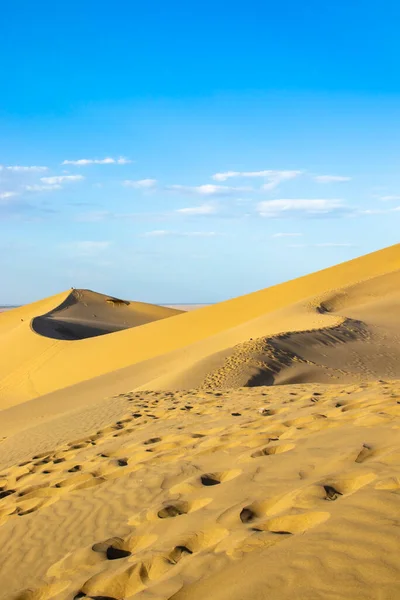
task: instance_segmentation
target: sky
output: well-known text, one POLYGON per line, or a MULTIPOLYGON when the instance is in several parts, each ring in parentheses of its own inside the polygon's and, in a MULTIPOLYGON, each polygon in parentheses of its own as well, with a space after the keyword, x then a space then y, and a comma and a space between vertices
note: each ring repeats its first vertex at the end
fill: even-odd
POLYGON ((130 299, 158 303, 205 303, 221 301, 315 271, 398 242, 400 219, 400 79, 398 75, 400 6, 395 1, 298 1, 233 3, 206 0, 198 4, 174 0, 55 2, 18 0, 3 5, 0 34, 0 304, 23 304, 76 286, 130 299))

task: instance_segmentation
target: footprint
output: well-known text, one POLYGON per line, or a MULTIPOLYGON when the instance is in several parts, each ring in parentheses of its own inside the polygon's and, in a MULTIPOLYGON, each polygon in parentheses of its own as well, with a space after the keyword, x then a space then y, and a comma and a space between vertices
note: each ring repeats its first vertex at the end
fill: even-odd
POLYGON ((151 438, 143 442, 144 445, 148 445, 153 444, 160 442, 162 438, 160 437, 153 437, 155 438, 151 438))
POLYGON ((166 506, 157 513, 158 517, 162 519, 169 518, 173 518, 185 514, 187 514, 189 510, 189 506, 187 502, 178 503, 172 504, 166 506))
POLYGON ((257 531, 269 531, 276 534, 292 534, 303 533, 311 528, 321 524, 330 518, 330 512, 309 512, 311 513, 306 513, 291 515, 287 515, 273 518, 257 526, 257 531))
POLYGON ((258 516, 256 512, 254 511, 249 507, 246 507, 241 510, 240 515, 240 520, 244 523, 246 524, 251 522, 257 518, 258 516))
POLYGON ((173 550, 168 556, 167 558, 171 564, 176 564, 186 555, 192 555, 194 551, 190 550, 187 546, 181 545, 177 545, 173 550))
POLYGON ((333 501, 337 500, 338 496, 344 495, 342 493, 337 490, 332 486, 328 485, 323 485, 324 489, 326 493, 326 500, 333 501))
POLYGON ((229 535, 229 531, 224 528, 213 525, 206 529, 185 537, 182 537, 176 547, 187 548, 192 555, 202 550, 216 546, 218 544, 229 535))
POLYGON ((132 596, 145 588, 148 580, 148 572, 146 567, 143 562, 139 562, 128 568, 124 565, 118 569, 112 570, 107 569, 95 575, 85 582, 81 589, 74 598, 81 598, 87 596, 92 599, 99 600, 117 600, 132 596))
POLYGON ((104 553, 108 560, 115 560, 127 557, 131 555, 131 551, 124 548, 124 540, 121 538, 112 538, 101 543, 97 543, 92 546, 92 550, 100 553, 104 553))
POLYGON ((242 472, 239 468, 234 470, 232 470, 221 472, 217 472, 205 474, 201 475, 200 481, 203 486, 212 486, 220 484, 231 480, 237 477, 242 472))
POLYGON ((362 450, 359 453, 355 460, 356 463, 362 463, 369 459, 373 457, 375 453, 374 452, 372 446, 368 444, 363 444, 362 450))
POLYGON ((336 500, 338 495, 343 495, 343 496, 351 494, 357 491, 377 478, 376 473, 368 472, 370 473, 358 474, 347 474, 341 478, 333 479, 323 485, 326 495, 325 499, 332 500, 336 500))
POLYGON ((69 469, 68 470, 69 473, 74 473, 80 471, 82 469, 81 465, 76 465, 74 466, 69 469))
POLYGON ((158 518, 163 519, 168 518, 172 518, 187 514, 193 512, 202 508, 212 502, 212 498, 202 498, 196 500, 192 502, 182 501, 167 504, 161 509, 156 513, 158 518))
POLYGON ((253 458, 264 456, 268 456, 283 453, 292 450, 295 446, 295 444, 281 444, 279 445, 274 445, 268 446, 258 451, 254 452, 251 456, 253 458))
POLYGON ((0 488, 0 499, 2 499, 15 493, 17 491, 12 489, 10 490, 5 490, 0 488))
POLYGON ((185 481, 174 486, 170 490, 171 494, 189 494, 195 492, 202 486, 209 487, 221 484, 237 477, 242 471, 238 469, 221 472, 208 473, 195 478, 185 481))

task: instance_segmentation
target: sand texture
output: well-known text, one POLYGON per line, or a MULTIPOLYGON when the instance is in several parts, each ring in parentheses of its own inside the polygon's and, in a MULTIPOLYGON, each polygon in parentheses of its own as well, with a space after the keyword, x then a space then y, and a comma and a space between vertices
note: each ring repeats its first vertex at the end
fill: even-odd
POLYGON ((400 596, 400 317, 400 249, 398 245, 341 265, 236 299, 183 313, 154 305, 123 302, 85 290, 75 290, 0 314, 0 461, 0 598, 18 600, 69 600, 87 597, 97 600, 326 600, 397 600, 400 596))

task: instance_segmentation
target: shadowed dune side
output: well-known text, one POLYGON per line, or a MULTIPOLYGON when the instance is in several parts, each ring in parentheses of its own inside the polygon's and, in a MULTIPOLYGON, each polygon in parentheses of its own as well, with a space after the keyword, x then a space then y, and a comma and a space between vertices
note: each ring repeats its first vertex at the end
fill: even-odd
POLYGON ((59 340, 80 340, 143 325, 158 320, 181 314, 184 311, 145 303, 128 301, 82 289, 74 289, 60 305, 45 314, 33 318, 31 326, 34 332, 43 336, 59 340))
MULTIPOLYGON (((207 389, 262 386, 301 383, 346 383, 383 378, 400 378, 400 362, 397 357, 400 340, 400 321, 398 311, 400 300, 400 270, 356 284, 328 295, 315 309, 322 315, 335 315, 343 318, 342 323, 317 329, 283 333, 272 337, 261 337, 238 345, 220 359, 217 368, 210 369, 201 386, 207 389)), ((210 366, 218 361, 210 357, 210 366)))

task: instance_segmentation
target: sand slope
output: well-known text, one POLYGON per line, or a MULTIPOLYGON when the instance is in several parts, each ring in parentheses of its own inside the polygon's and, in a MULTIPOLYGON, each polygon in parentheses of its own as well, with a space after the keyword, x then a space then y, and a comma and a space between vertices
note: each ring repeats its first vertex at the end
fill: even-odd
MULTIPOLYGON (((202 384, 206 389, 308 382, 354 382, 384 378, 400 378, 400 363, 398 359, 398 349, 400 345, 400 320, 398 314, 400 302, 400 271, 396 271, 329 293, 321 298, 316 310, 324 316, 337 316, 341 321, 333 325, 328 321, 328 326, 304 331, 292 331, 277 336, 256 338, 236 346, 217 362, 219 368, 208 369, 208 374, 202 384)), ((216 363, 212 356, 208 361, 216 363)), ((297 314, 302 315, 300 306, 297 314)))
MULTIPOLYGON (((0 404, 5 407, 13 405, 67 386, 130 366, 161 357, 152 364, 141 365, 133 387, 148 385, 157 377, 168 375, 165 363, 165 355, 182 350, 181 355, 168 355, 168 360, 185 370, 212 354, 229 348, 256 335, 271 335, 285 331, 300 330, 323 326, 321 314, 315 312, 315 297, 400 268, 400 245, 383 250, 289 282, 238 298, 132 329, 70 343, 62 340, 52 340, 52 344, 39 342, 28 328, 19 329, 18 333, 13 332, 14 340, 8 339, 11 355, 0 359, 0 404), (290 308, 297 303, 303 303, 309 308, 300 317, 297 311, 290 308), (22 362, 19 351, 24 346, 24 358, 22 362), (35 352, 29 350, 34 342, 35 352), (260 332, 260 324, 266 320, 260 332)), ((0 329, 2 320, 16 311, 0 315, 0 329)), ((330 320, 332 324, 342 321, 338 318, 330 320)))
MULTIPOLYGON (((0 315, 0 343, 7 348, 7 352, 2 352, 0 358, 0 406, 4 407, 14 403, 20 399, 35 397, 41 394, 41 383, 53 389, 58 387, 52 372, 54 362, 61 365, 67 379, 72 376, 69 369, 74 367, 74 361, 70 364, 64 360, 63 350, 70 356, 74 354, 74 344, 82 343, 92 338, 93 343, 99 336, 135 327, 184 313, 180 310, 150 304, 123 300, 86 290, 71 290, 28 305, 13 309, 0 315)), ((81 362, 80 369, 83 374, 86 365, 97 358, 92 354, 96 349, 95 342, 80 357, 81 362)))
POLYGON ((400 317, 400 245, 288 283, 224 303, 114 333, 74 341, 48 338, 30 329, 30 321, 39 314, 50 331, 72 317, 67 293, 21 309, 11 320, 0 321, 1 340, 10 342, 2 366, 9 360, 10 374, 3 373, 0 442, 0 598, 19 600, 69 600, 80 598, 99 600, 293 600, 394 600, 400 597, 399 527, 400 477, 400 317), (21 347, 14 344, 19 330, 21 347), (40 396, 40 389, 55 391, 40 396))
POLYGON ((315 384, 241 389, 224 392, 138 392, 103 401, 93 410, 83 409, 52 423, 8 438, 1 445, 8 464, 0 474, 4 496, 0 501, 0 542, 2 546, 1 598, 65 600, 76 597, 153 600, 214 598, 235 600, 303 598, 392 599, 399 593, 398 528, 400 448, 399 444, 400 382, 351 386, 315 384), (12 448, 25 455, 18 463, 12 457, 12 448))
POLYGON ((183 313, 179 310, 145 303, 127 301, 86 290, 73 289, 61 304, 43 315, 37 316, 32 319, 31 326, 34 332, 47 337, 60 340, 80 340, 134 327, 183 313))

